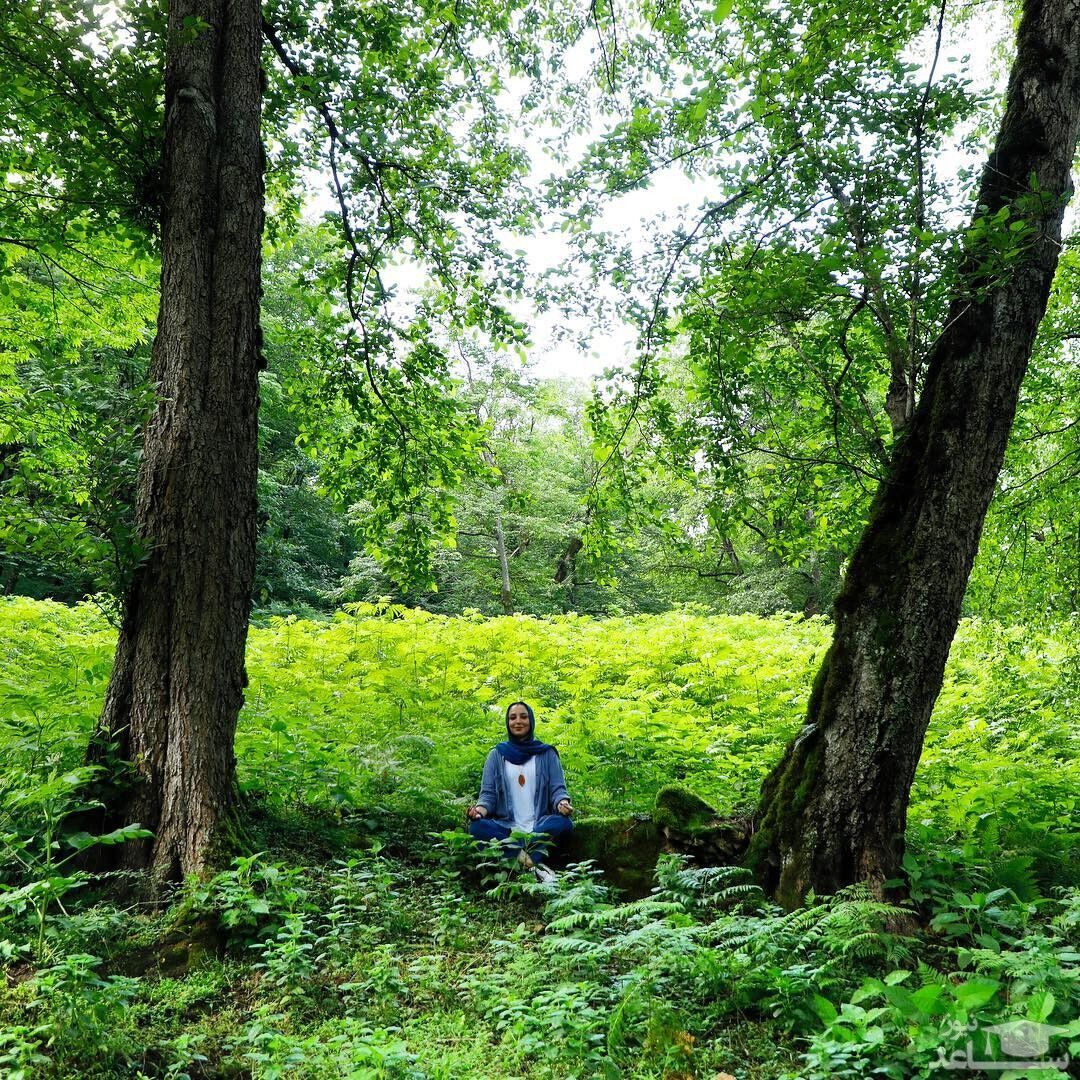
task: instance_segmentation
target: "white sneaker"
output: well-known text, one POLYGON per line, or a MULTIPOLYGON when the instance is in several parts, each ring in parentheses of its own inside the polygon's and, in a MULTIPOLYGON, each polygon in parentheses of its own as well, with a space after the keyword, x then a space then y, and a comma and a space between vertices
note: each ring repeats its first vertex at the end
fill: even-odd
POLYGON ((541 884, 551 885, 556 883, 558 879, 556 872, 549 867, 543 864, 534 864, 533 869, 534 876, 541 884))

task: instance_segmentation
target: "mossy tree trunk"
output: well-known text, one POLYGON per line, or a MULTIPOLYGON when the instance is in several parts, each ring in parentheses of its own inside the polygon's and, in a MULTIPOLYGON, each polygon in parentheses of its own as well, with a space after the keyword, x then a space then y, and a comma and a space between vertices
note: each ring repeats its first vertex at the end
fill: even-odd
POLYGON ((108 741, 135 766, 136 782, 106 808, 112 821, 140 823, 155 832, 154 840, 128 847, 123 860, 129 865, 151 867, 158 881, 174 881, 202 869, 226 830, 234 778, 233 735, 246 681, 244 653, 255 562, 260 279, 264 158, 261 140, 261 14, 258 0, 170 0, 166 68, 161 300, 150 374, 160 399, 147 428, 136 503, 138 529, 149 550, 126 597, 114 668, 91 757, 101 760, 108 741))
POLYGON ((978 211, 945 328, 931 351, 925 386, 909 428, 898 444, 887 477, 876 494, 867 527, 856 547, 835 610, 835 637, 814 684, 805 724, 763 786, 749 861, 782 903, 795 904, 811 889, 824 894, 861 880, 879 889, 900 871, 909 794, 927 726, 941 682, 986 511, 1000 471, 1022 381, 1056 268, 1080 113, 1080 12, 1076 0, 1028 0, 1024 8, 1001 130, 981 182, 978 211))

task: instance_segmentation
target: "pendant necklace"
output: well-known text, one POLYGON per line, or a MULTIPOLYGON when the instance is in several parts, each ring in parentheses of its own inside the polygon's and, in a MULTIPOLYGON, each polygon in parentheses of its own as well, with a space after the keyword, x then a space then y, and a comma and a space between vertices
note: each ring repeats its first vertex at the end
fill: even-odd
POLYGON ((519 773, 518 780, 518 784, 523 787, 526 783, 526 779, 524 773, 519 773))

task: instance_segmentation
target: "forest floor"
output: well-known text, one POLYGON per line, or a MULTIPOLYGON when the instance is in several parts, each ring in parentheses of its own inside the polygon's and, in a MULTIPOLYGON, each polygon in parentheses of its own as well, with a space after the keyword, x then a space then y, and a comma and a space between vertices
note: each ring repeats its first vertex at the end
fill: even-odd
POLYGON ((540 737, 558 744, 583 821, 648 812, 657 789, 677 780, 730 814, 750 807, 764 771, 797 725, 808 682, 829 634, 822 620, 709 616, 692 611, 616 620, 439 618, 395 609, 351 611, 317 624, 278 619, 253 630, 249 654, 251 685, 237 740, 250 852, 210 881, 187 883, 168 909, 143 909, 74 870, 65 821, 83 797, 82 750, 106 683, 114 633, 97 610, 11 600, 0 603, 0 784, 0 955, 7 981, 0 993, 0 1077, 234 1077, 707 1078, 927 1077, 963 1065, 968 1075, 1061 1076, 1045 1059, 1080 1055, 1080 758, 1072 715, 1080 695, 1080 658, 1073 626, 1031 632, 969 621, 962 626, 928 739, 909 819, 905 918, 857 889, 786 914, 767 901, 743 872, 661 855, 647 896, 618 895, 599 866, 582 863, 545 887, 472 846, 460 825, 506 701, 522 696, 537 705, 540 737))

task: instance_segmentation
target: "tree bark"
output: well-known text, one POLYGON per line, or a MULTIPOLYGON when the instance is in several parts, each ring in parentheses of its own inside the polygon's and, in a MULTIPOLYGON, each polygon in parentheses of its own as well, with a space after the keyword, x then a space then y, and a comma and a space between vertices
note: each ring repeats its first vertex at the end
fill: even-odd
POLYGON ((562 607, 564 611, 576 610, 577 602, 577 558, 584 546, 583 538, 577 535, 572 535, 568 540, 566 549, 560 557, 553 579, 555 583, 564 586, 562 607))
POLYGON ((494 452, 488 448, 483 454, 484 459, 490 468, 498 472, 501 483, 495 494, 494 521, 496 552, 500 570, 500 602, 505 615, 514 614, 509 564, 505 540, 503 512, 503 504, 506 490, 509 485, 509 478, 498 466, 494 452))
POLYGON ((723 548, 728 557, 734 571, 735 575, 742 575, 742 570, 741 563, 736 550, 732 542, 728 536, 724 536, 722 539, 723 548))
POLYGON ((126 596, 114 667, 90 758, 103 760, 110 742, 119 756, 134 763, 135 783, 114 795, 107 810, 111 820, 140 823, 155 832, 154 840, 127 847, 124 864, 150 867, 157 882, 175 881, 203 869, 217 847, 230 807, 234 775, 233 736, 246 682, 244 653, 255 562, 258 380, 261 340, 259 317, 264 158, 261 140, 260 8, 257 0, 172 0, 169 5, 166 67, 161 299, 150 374, 160 399, 146 430, 136 503, 137 526, 150 549, 126 596))
POLYGON ((573 585, 576 568, 576 562, 577 556, 583 548, 584 542, 580 536, 572 535, 568 541, 566 549, 559 559, 553 579, 555 583, 562 584, 568 581, 573 585))
POLYGON ((835 610, 835 638, 814 683, 805 724, 763 786, 749 861, 781 902, 794 906, 810 889, 823 894, 860 880, 880 891, 900 871, 909 794, 929 718, 938 693, 986 511, 1002 463, 1022 380, 1056 267, 1080 112, 1080 5, 1077 0, 1028 0, 1024 9, 1001 129, 981 181, 978 212, 945 328, 932 349, 924 389, 906 435, 898 442, 886 480, 876 494, 867 527, 856 547, 835 610), (990 226, 999 242, 1014 221, 1025 220, 1030 230, 1012 234, 1024 250, 1006 259, 979 238, 979 218, 987 222, 1004 206, 1009 218, 990 226))
POLYGON ((500 599, 504 614, 509 615, 514 613, 508 557, 506 548, 500 495, 500 502, 495 505, 495 533, 497 552, 500 569, 501 594, 500 599))

